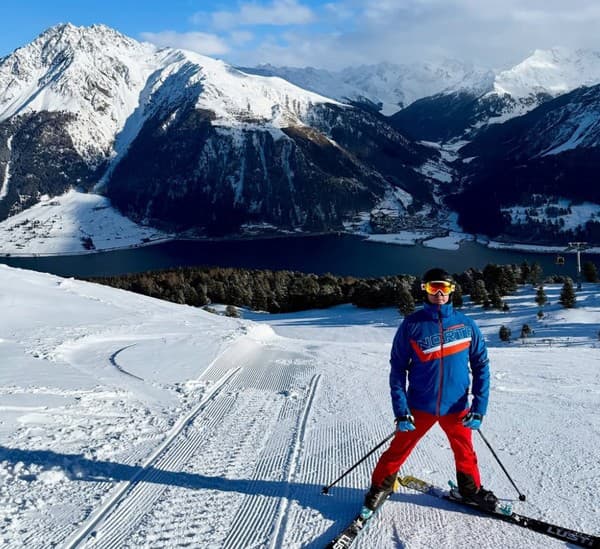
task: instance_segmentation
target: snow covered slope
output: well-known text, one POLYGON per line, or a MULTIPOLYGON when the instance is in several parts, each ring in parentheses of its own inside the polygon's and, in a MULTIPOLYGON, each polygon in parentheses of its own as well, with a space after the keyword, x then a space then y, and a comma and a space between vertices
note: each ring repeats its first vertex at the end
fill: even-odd
MULTIPOLYGON (((0 62, 0 121, 29 112, 51 111, 65 111, 78 115, 71 126, 71 134, 82 155, 92 158, 99 153, 107 154, 113 145, 115 138, 138 108, 144 108, 154 92, 185 65, 192 65, 196 77, 188 85, 202 81, 206 85, 198 102, 199 107, 214 110, 222 124, 236 123, 238 114, 244 113, 250 118, 270 119, 277 118, 277 125, 283 122, 271 111, 275 105, 283 103, 286 95, 293 96, 296 110, 306 109, 306 103, 331 101, 277 79, 248 76, 232 69, 225 63, 191 52, 167 48, 159 49, 148 43, 140 43, 106 26, 77 27, 67 23, 50 28, 29 44, 16 50, 0 62)), ((173 102, 182 91, 174 88, 162 90, 163 95, 174 94, 173 102)))
POLYGON ((523 61, 510 69, 502 71, 496 76, 494 83, 494 91, 499 94, 507 93, 516 98, 523 98, 536 93, 548 94, 554 97, 573 90, 582 86, 590 86, 600 83, 600 52, 588 50, 578 50, 574 51, 564 48, 554 48, 547 50, 537 50, 523 61))
MULTIPOLYGON (((0 525, 0 537, 6 547, 170 547, 177 546, 322 548, 359 508, 374 459, 359 467, 326 497, 320 488, 346 470, 394 428, 387 386, 389 347, 399 319, 395 310, 360 310, 349 306, 287 315, 246 314, 247 320, 234 320, 92 284, 0 266, 0 525)), ((600 361, 597 333, 600 322, 600 287, 587 284, 579 295, 579 308, 567 312, 555 305, 559 287, 546 287, 551 303, 540 322, 530 287, 509 298, 510 313, 484 312, 480 307, 466 308, 481 325, 489 345, 492 364, 492 396, 484 431, 528 500, 519 506, 522 512, 598 535, 600 520, 595 510, 600 487, 599 442, 600 361), (497 330, 504 323, 516 334, 524 322, 535 330, 528 343, 501 344, 497 330)), ((391 498, 356 548, 511 547, 565 547, 561 542, 469 512, 423 495, 403 490, 391 498)), ((442 484, 454 476, 450 448, 437 426, 425 437, 403 470, 442 484)), ((515 499, 514 491, 485 447, 475 438, 485 484, 503 498, 515 499)))
POLYGON ((0 253, 14 255, 74 254, 140 245, 145 243, 169 238, 170 234, 136 224, 116 211, 107 198, 101 195, 70 190, 63 195, 54 198, 44 197, 39 203, 25 211, 10 217, 0 223, 0 253))

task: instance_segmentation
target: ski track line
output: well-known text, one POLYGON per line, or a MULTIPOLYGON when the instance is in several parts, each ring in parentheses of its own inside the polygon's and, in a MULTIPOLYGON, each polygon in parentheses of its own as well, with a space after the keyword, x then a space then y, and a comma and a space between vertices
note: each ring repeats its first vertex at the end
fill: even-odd
MULTIPOLYGON (((200 432, 192 432, 191 436, 178 438, 172 446, 159 459, 143 478, 139 479, 118 505, 117 512, 110 515, 95 534, 96 538, 93 543, 93 547, 103 547, 120 548, 129 537, 136 526, 160 498, 168 487, 165 483, 161 481, 164 474, 172 474, 173 469, 180 470, 184 462, 198 449, 205 438, 204 432, 210 433, 212 429, 208 428, 200 432)), ((215 403, 219 401, 211 400, 202 414, 203 419, 212 408, 223 411, 221 415, 213 415, 213 421, 209 421, 206 427, 211 427, 218 423, 229 408, 215 403)), ((197 414, 192 423, 199 418, 197 414)))
MULTIPOLYGON (((115 533, 112 538, 112 546, 121 548, 148 547, 167 547, 193 545, 190 540, 203 534, 198 531, 207 525, 201 520, 198 526, 195 519, 199 509, 206 512, 207 504, 199 495, 203 492, 201 484, 197 487, 175 486, 163 479, 160 488, 156 487, 150 499, 145 501, 145 507, 132 516, 128 524, 127 519, 116 521, 114 531, 120 528, 119 539, 115 533)), ((206 475, 207 471, 197 472, 189 467, 199 457, 201 462, 206 462, 207 455, 205 451, 206 445, 214 441, 215 430, 221 426, 237 399, 233 395, 221 394, 215 398, 187 429, 185 435, 190 438, 179 441, 180 445, 185 445, 187 449, 185 467, 180 459, 175 471, 167 471, 167 475, 175 474, 190 475, 190 483, 194 481, 194 474, 206 475)), ((140 499, 140 494, 136 493, 135 498, 140 499)), ((162 462, 159 468, 164 469, 162 462)))
POLYGON ((127 371, 118 364, 116 360, 116 356, 123 351, 127 349, 136 345, 137 344, 132 344, 121 348, 112 354, 109 358, 111 364, 120 372, 131 377, 139 380, 144 381, 144 379, 138 376, 127 371))
MULTIPOLYGON (((129 480, 120 482, 114 492, 105 503, 96 510, 78 531, 71 536, 64 545, 65 549, 75 548, 87 538, 98 524, 115 510, 131 490, 142 480, 144 475, 148 474, 148 469, 156 464, 163 453, 179 435, 186 426, 190 424, 213 398, 220 392, 222 388, 230 382, 234 376, 240 372, 242 368, 236 368, 228 372, 210 391, 195 408, 177 422, 165 439, 140 467, 139 471, 129 480)), ((154 472, 152 475, 158 474, 154 472)))
MULTIPOLYGON (((287 398, 280 409, 277 422, 280 428, 272 432, 257 461, 252 478, 255 482, 268 481, 273 483, 272 487, 268 487, 259 493, 246 496, 233 518, 236 528, 229 531, 221 547, 227 549, 273 546, 273 540, 279 539, 284 520, 289 504, 290 479, 295 475, 299 460, 300 450, 306 430, 309 415, 320 376, 313 376, 304 390, 303 398, 287 398)), ((293 368, 286 364, 277 364, 277 368, 258 369, 254 371, 253 387, 262 390, 281 392, 294 389, 294 381, 298 382, 310 373, 311 368, 304 366, 293 368)), ((242 382, 241 378, 235 381, 242 382)))
MULTIPOLYGON (((165 473, 169 474, 174 470, 179 471, 181 467, 189 458, 199 448, 206 437, 204 433, 210 433, 213 426, 219 423, 225 413, 229 410, 229 405, 222 406, 219 401, 212 399, 207 405, 202 414, 203 421, 209 410, 214 413, 213 407, 222 414, 212 414, 212 418, 202 431, 193 431, 189 437, 179 437, 172 446, 159 459, 145 476, 139 480, 118 506, 118 513, 112 513, 97 533, 98 540, 94 540, 93 547, 100 547, 121 548, 129 537, 135 528, 168 488, 161 478, 165 473)), ((186 428, 194 423, 200 416, 198 414, 187 423, 186 428)), ((225 404, 232 400, 225 398, 225 404)), ((232 371, 231 378, 236 373, 232 371)))
MULTIPOLYGON (((189 423, 183 437, 176 441, 176 447, 169 448, 154 465, 145 478, 141 478, 118 505, 118 511, 111 514, 97 531, 93 540, 87 540, 95 547, 122 547, 128 544, 132 536, 158 502, 170 500, 173 494, 169 489, 170 482, 167 476, 176 474, 195 452, 196 456, 207 436, 194 435, 195 422, 189 423)), ((295 382, 307 376, 307 368, 303 366, 292 368, 284 361, 270 361, 265 354, 265 348, 261 347, 251 349, 245 355, 250 360, 228 385, 224 395, 220 395, 209 403, 201 416, 201 428, 203 433, 211 433, 222 424, 225 414, 238 399, 238 395, 257 390, 261 393, 278 394, 286 394, 277 423, 281 424, 287 416, 297 424, 298 412, 286 414, 282 411, 291 405, 301 404, 305 399, 290 397, 289 391, 294 389, 295 382), (220 415, 215 416, 215 410, 221 410, 220 415)), ((254 526, 264 532, 272 530, 272 518, 275 513, 278 499, 274 497, 261 498, 269 501, 261 523, 254 526)), ((190 537, 196 537, 196 529, 185 523, 177 544, 189 543, 190 537)), ((259 482, 269 477, 269 472, 282 470, 281 464, 276 463, 267 467, 258 478, 259 482)), ((288 454, 291 442, 285 441, 267 455, 284 455, 286 450, 288 454)), ((150 541, 143 536, 133 536, 137 543, 150 541)), ((306 393, 307 383, 303 381, 303 389, 306 393)), ((175 491, 179 492, 186 488, 182 486, 175 491)), ((166 529, 172 529, 171 521, 166 529)), ((280 492, 282 487, 272 489, 280 492)), ((293 434, 294 430, 290 428, 289 432, 293 434)), ((216 372, 210 371, 211 377, 216 372)), ((281 437, 276 433, 277 440, 281 437)), ((184 497, 189 500, 189 494, 184 497)))
POLYGON ((175 464, 180 464, 186 460, 200 444, 203 438, 199 432, 192 437, 180 442, 177 446, 170 448, 169 459, 163 460, 156 464, 157 468, 150 471, 140 479, 118 506, 118 517, 114 514, 110 516, 97 532, 98 539, 93 542, 93 547, 109 547, 118 548, 123 547, 125 541, 130 536, 131 531, 158 499, 167 488, 165 484, 161 482, 161 476, 175 464))
POLYGON ((378 457, 372 456, 333 487, 328 495, 323 495, 315 486, 324 486, 334 481, 341 474, 364 456, 366 446, 372 447, 388 434, 384 425, 372 427, 358 422, 351 422, 338 425, 313 425, 305 442, 302 463, 296 478, 303 483, 298 489, 298 501, 318 501, 317 508, 321 506, 323 511, 309 510, 294 502, 285 520, 295 527, 286 531, 279 547, 286 547, 320 549, 352 519, 362 503, 362 496, 367 488, 370 473, 378 457))
POLYGON ((293 448, 290 457, 290 466, 286 477, 286 481, 288 486, 285 496, 281 500, 277 518, 274 527, 275 534, 270 545, 271 549, 276 549, 280 547, 284 547, 283 543, 288 521, 288 511, 290 507, 289 496, 289 484, 294 478, 299 467, 299 460, 303 442, 307 429, 308 419, 314 400, 321 375, 317 374, 312 377, 305 406, 303 412, 293 448))
POLYGON ((231 354, 233 360, 238 361, 240 356, 247 360, 255 353, 261 350, 260 344, 255 341, 248 334, 244 334, 239 337, 219 354, 214 359, 206 368, 197 380, 210 381, 217 381, 223 378, 232 368, 232 360, 225 360, 231 354))

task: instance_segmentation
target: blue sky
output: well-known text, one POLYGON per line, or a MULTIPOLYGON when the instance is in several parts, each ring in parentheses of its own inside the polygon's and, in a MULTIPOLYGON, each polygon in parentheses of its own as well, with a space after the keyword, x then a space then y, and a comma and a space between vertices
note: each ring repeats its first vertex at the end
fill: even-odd
POLYGON ((558 46, 600 50, 600 2, 595 0, 504 0, 497 2, 490 0, 143 0, 21 0, 6 3, 1 7, 0 32, 0 57, 32 40, 47 28, 61 22, 70 22, 76 25, 106 24, 131 37, 164 45, 187 48, 240 65, 272 64, 332 68, 385 61, 400 63, 444 57, 460 59, 491 68, 502 68, 519 62, 535 50, 558 46))

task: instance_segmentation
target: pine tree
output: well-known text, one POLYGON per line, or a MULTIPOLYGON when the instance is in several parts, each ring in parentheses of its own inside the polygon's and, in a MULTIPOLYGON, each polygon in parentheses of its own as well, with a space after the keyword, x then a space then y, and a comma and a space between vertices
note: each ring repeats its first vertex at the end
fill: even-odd
POLYGON ((501 309, 503 305, 501 296, 498 290, 494 289, 490 294, 490 304, 492 308, 497 309, 501 309))
POLYGON ((560 296, 559 303, 565 308, 572 308, 576 307, 576 294, 573 285, 572 279, 567 277, 563 285, 560 296))
POLYGON ((520 276, 519 281, 521 284, 525 284, 530 280, 531 272, 531 268, 528 263, 526 259, 521 265, 520 276))
POLYGON ((486 288, 485 283, 481 278, 475 282, 471 294, 471 298, 474 303, 480 304, 484 303, 489 300, 489 296, 486 288))
POLYGON ((463 293, 460 284, 456 284, 455 290, 454 291, 452 295, 452 304, 454 308, 461 308, 463 305, 463 293))
POLYGON ((530 270, 529 281, 530 282, 535 285, 542 277, 543 272, 542 268, 538 262, 534 262, 532 265, 530 270))
POLYGON ((485 285, 489 292, 496 290, 502 295, 506 295, 514 292, 517 288, 517 277, 514 268, 509 265, 503 265, 487 264, 483 271, 483 278, 485 282, 485 285))
POLYGON ((509 328, 504 325, 500 326, 499 335, 501 341, 506 341, 504 342, 510 341, 511 336, 511 332, 510 328, 509 328))
POLYGON ((537 290, 535 300, 539 307, 543 307, 547 302, 547 296, 544 290, 544 289, 543 285, 540 285, 537 290))
POLYGON ((225 316, 235 318, 240 318, 240 313, 236 306, 231 305, 227 305, 225 311, 225 316))
POLYGON ((532 332, 532 331, 528 324, 524 324, 522 327, 520 337, 523 338, 527 338, 532 332))
POLYGON ((415 302, 409 290, 405 288, 402 288, 399 293, 398 300, 398 308, 400 313, 404 316, 406 316, 411 313, 415 310, 415 302))

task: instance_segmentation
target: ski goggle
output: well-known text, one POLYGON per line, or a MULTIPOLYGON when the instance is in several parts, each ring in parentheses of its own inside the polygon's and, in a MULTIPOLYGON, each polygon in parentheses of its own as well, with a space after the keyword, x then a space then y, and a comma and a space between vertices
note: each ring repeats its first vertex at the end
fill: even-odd
POLYGON ((432 281, 421 284, 421 289, 425 291, 431 295, 435 295, 439 292, 446 296, 453 292, 455 289, 455 284, 445 281, 432 281))

